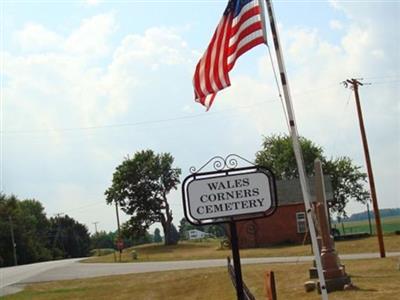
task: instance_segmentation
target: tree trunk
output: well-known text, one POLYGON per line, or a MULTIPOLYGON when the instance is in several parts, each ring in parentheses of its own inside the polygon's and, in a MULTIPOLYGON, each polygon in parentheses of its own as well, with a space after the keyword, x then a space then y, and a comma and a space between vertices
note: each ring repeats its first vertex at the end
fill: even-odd
POLYGON ((171 225, 166 223, 164 227, 163 225, 164 233, 164 244, 167 245, 171 245, 173 244, 171 240, 171 225))
POLYGON ((161 216, 161 223, 163 227, 164 235, 164 244, 167 245, 176 245, 178 241, 177 240, 173 231, 172 224, 173 217, 172 216, 172 212, 169 208, 169 205, 166 198, 166 195, 164 195, 165 211, 165 216, 163 213, 161 216))
POLYGON ((162 219, 161 223, 163 228, 164 234, 164 244, 167 245, 175 245, 177 242, 174 240, 172 230, 172 219, 169 223, 166 219, 165 216, 162 216, 161 221, 162 219))

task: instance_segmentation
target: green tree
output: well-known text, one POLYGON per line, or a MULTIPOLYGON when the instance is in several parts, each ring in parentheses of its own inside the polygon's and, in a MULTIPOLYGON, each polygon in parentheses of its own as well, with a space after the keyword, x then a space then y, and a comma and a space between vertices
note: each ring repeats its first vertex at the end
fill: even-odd
POLYGON ((160 222, 163 228, 165 240, 165 244, 168 245, 176 243, 172 236, 172 213, 167 198, 168 193, 180 183, 179 178, 181 170, 172 166, 174 159, 170 153, 155 154, 152 150, 146 150, 135 153, 133 158, 126 158, 116 169, 113 175, 112 185, 105 192, 107 204, 118 202, 122 210, 131 217, 127 222, 127 226, 133 235, 142 235, 153 223, 160 222))
POLYGON ((150 234, 147 230, 145 231, 142 230, 138 233, 133 233, 131 228, 128 222, 124 222, 121 226, 121 235, 124 241, 125 248, 126 247, 136 246, 138 245, 152 243, 154 239, 153 235, 150 234))
POLYGON ((205 225, 205 232, 206 232, 212 235, 210 236, 217 237, 222 237, 226 236, 226 232, 224 226, 225 225, 217 224, 212 224, 210 225, 205 225))
POLYGON ((51 228, 50 231, 50 241, 52 246, 53 256, 56 258, 62 257, 63 258, 68 258, 83 257, 89 255, 90 245, 90 237, 89 232, 87 227, 67 215, 55 217, 50 219, 51 228))
POLYGON ((157 243, 158 243, 162 242, 162 238, 160 233, 160 229, 156 228, 154 232, 154 242, 157 243))
POLYGON ((16 246, 16 253, 18 264, 23 264, 47 260, 51 259, 51 254, 48 248, 47 232, 48 234, 49 223, 44 212, 44 208, 40 202, 35 200, 27 200, 21 201, 14 196, 7 196, 0 193, 0 251, 4 265, 8 266, 14 264, 13 247, 11 237, 11 225, 13 229, 14 239, 16 246))
POLYGON ((198 228, 202 226, 195 226, 189 223, 186 219, 187 218, 183 218, 180 220, 179 231, 180 239, 185 240, 189 237, 188 236, 187 232, 190 230, 195 229, 200 229, 198 228))
POLYGON ((102 249, 107 248, 114 248, 115 246, 116 234, 113 232, 110 232, 100 231, 90 236, 90 248, 93 249, 100 248, 102 249))
POLYGON ((360 170, 361 166, 355 166, 350 158, 346 157, 340 157, 323 162, 323 171, 331 177, 334 196, 334 202, 331 208, 340 215, 347 217, 345 207, 350 200, 360 202, 366 204, 370 199, 370 193, 365 189, 364 185, 367 180, 367 175, 360 170))
POLYGON ((171 244, 174 245, 178 243, 179 239, 180 239, 178 230, 177 229, 173 223, 171 223, 169 235, 170 241, 171 239, 171 244))
POLYGON ((19 202, 21 214, 16 223, 17 232, 21 238, 19 243, 21 248, 25 250, 19 252, 19 259, 21 263, 26 261, 26 263, 50 260, 52 258, 50 250, 48 248, 48 238, 49 222, 44 211, 44 208, 39 201, 32 199, 28 199, 19 202))
MULTIPOLYGON (((360 171, 361 167, 354 165, 351 159, 345 156, 328 160, 324 156, 322 147, 303 137, 300 137, 300 143, 302 150, 306 172, 308 176, 314 175, 314 160, 318 157, 321 161, 324 174, 330 176, 334 193, 333 202, 330 208, 339 215, 346 216, 345 208, 347 203, 352 200, 366 203, 369 199, 369 193, 365 189, 364 185, 366 181, 367 175, 360 171)), ((263 145, 263 149, 256 153, 256 164, 270 168, 274 173, 277 179, 289 179, 298 178, 297 166, 290 136, 286 135, 274 135, 264 138, 263 145)))
MULTIPOLYGON (((262 166, 269 167, 274 173, 277 179, 289 179, 298 178, 298 170, 290 136, 286 135, 273 135, 268 137, 265 137, 262 145, 263 149, 256 153, 256 163, 262 166)), ((299 137, 300 143, 302 149, 306 172, 309 176, 314 173, 314 160, 317 158, 324 160, 323 153, 323 149, 304 137, 299 137)))
POLYGON ((16 216, 20 213, 19 210, 18 199, 14 196, 7 196, 1 193, 0 196, 0 253, 2 265, 0 266, 10 266, 14 264, 13 248, 11 236, 11 222, 13 222, 17 219, 16 216))

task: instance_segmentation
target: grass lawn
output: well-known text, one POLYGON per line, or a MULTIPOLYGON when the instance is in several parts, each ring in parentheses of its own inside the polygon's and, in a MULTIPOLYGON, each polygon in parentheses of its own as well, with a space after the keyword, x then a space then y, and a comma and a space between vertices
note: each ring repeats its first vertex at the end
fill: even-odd
MULTIPOLYGON (((176 300, 187 299, 208 300, 215 299, 222 300, 235 299, 235 291, 225 268, 216 268, 148 273, 143 274, 121 275, 82 280, 77 280, 53 282, 30 285, 20 293, 4 297, 5 300, 39 299, 37 300, 59 299, 150 299, 172 299, 176 300)), ((378 300, 397 299, 400 294, 400 281, 399 258, 386 258, 345 262, 347 272, 351 275, 353 283, 360 289, 352 291, 343 291, 330 293, 328 298, 333 300, 340 299, 371 299, 378 300)), ((302 300, 322 299, 316 292, 304 293, 303 284, 308 279, 307 275, 310 263, 295 264, 245 265, 243 269, 244 280, 257 299, 265 299, 264 292, 264 274, 267 269, 275 272, 278 299, 291 299, 302 300)))
MULTIPOLYGON (((210 240, 202 242, 181 242, 177 245, 173 246, 165 246, 161 244, 152 244, 144 245, 124 250, 120 261, 125 262, 164 261, 177 260, 211 259, 224 258, 231 255, 231 250, 218 250, 220 245, 218 240, 210 240), (131 252, 134 248, 138 255, 138 259, 133 261, 131 252)), ((246 249, 241 249, 240 254, 242 258, 259 257, 292 256, 299 256, 312 255, 311 249, 311 245, 298 245, 296 246, 285 246, 264 248, 246 249)), ((336 242, 336 248, 339 254, 343 254, 369 252, 379 252, 377 236, 367 238, 347 241, 342 241, 336 242)), ((400 235, 386 235, 384 238, 385 250, 389 252, 400 251, 400 235)), ((114 262, 115 257, 113 253, 109 255, 92 257, 84 261, 86 262, 114 262)))
MULTIPOLYGON (((340 224, 336 224, 336 228, 343 234, 343 228, 346 234, 355 233, 365 232, 369 233, 370 232, 368 220, 364 220, 362 221, 355 221, 343 222, 343 226, 340 224)), ((386 217, 381 219, 383 233, 392 233, 396 231, 396 230, 400 230, 400 216, 396 216, 392 217, 386 217)), ((375 221, 374 219, 371 219, 372 231, 374 233, 376 232, 375 221)))

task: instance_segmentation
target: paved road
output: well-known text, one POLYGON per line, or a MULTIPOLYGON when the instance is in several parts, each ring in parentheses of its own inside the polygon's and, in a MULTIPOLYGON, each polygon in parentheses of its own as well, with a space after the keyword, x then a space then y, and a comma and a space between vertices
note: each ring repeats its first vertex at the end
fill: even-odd
POLYGON ((83 258, 76 258, 74 259, 67 259, 63 260, 51 261, 19 266, 13 267, 0 268, 0 296, 1 296, 7 293, 15 292, 20 290, 20 288, 12 286, 30 278, 34 278, 40 274, 44 274, 50 270, 54 268, 62 268, 77 262, 83 258))
MULTIPOLYGON (((124 274, 164 271, 214 267, 222 266, 226 265, 226 259, 200 260, 161 262, 125 263, 79 263, 79 259, 70 259, 66 260, 54 261, 0 269, 0 296, 6 294, 18 291, 24 284, 38 282, 84 278, 124 274)), ((293 263, 312 261, 313 256, 298 256, 296 257, 276 257, 254 258, 246 258, 241 260, 242 264, 293 263)), ((346 254, 340 256, 341 260, 366 259, 371 258, 379 258, 379 253, 364 253, 360 254, 346 254)), ((400 252, 394 252, 392 253, 387 253, 387 257, 400 256, 400 252)))

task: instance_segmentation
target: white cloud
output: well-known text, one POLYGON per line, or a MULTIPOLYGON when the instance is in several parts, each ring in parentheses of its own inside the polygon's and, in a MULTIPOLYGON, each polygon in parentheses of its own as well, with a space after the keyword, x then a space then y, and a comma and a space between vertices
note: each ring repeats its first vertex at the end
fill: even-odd
POLYGON ((287 32, 287 36, 290 40, 290 44, 287 50, 291 58, 295 58, 296 64, 303 63, 310 57, 309 54, 310 50, 314 50, 317 46, 318 40, 317 41, 318 31, 315 29, 302 29, 294 29, 287 32))
POLYGON ((117 28, 114 15, 111 13, 94 16, 83 20, 78 28, 70 33, 69 36, 63 36, 46 28, 42 24, 30 23, 26 24, 23 28, 15 33, 15 39, 21 50, 37 53, 47 53, 51 51, 66 55, 78 55, 82 57, 86 60, 89 58, 97 58, 109 54, 111 49, 109 39, 111 35, 117 28))
POLYGON ((63 41, 62 37, 57 34, 56 33, 45 28, 41 24, 29 23, 24 26, 24 28, 16 33, 15 38, 22 50, 46 51, 59 49, 63 41))
POLYGON ((185 42, 178 34, 176 29, 161 27, 148 28, 143 35, 135 34, 126 36, 118 46, 111 46, 110 37, 117 27, 113 14, 102 14, 83 20, 80 27, 63 37, 39 25, 30 25, 15 34, 21 46, 28 46, 37 34, 42 35, 42 45, 46 44, 46 49, 40 48, 40 53, 28 53, 15 56, 8 54, 5 66, 5 72, 9 80, 5 90, 8 98, 12 99, 9 108, 18 112, 9 124, 14 129, 25 128, 28 123, 31 128, 52 128, 75 127, 114 123, 113 119, 124 114, 136 104, 139 89, 143 89, 154 84, 153 74, 160 71, 161 66, 171 67, 188 64, 191 60, 192 54, 185 42), (93 61, 93 57, 104 56, 109 64, 93 61), (18 115, 30 115, 19 120, 18 115), (63 111, 63 115, 57 116, 59 110, 63 111), (51 51, 47 49, 57 49, 57 51, 51 51))
POLYGON ((329 24, 331 29, 339 30, 343 29, 343 24, 338 20, 331 20, 329 24))
POLYGON ((182 64, 190 62, 188 55, 190 51, 185 41, 177 33, 175 29, 163 27, 154 27, 146 30, 144 35, 133 34, 125 37, 120 46, 116 51, 114 55, 114 59, 120 61, 138 61, 155 66, 159 64, 173 65, 182 64))
POLYGON ((86 4, 90 6, 96 6, 100 4, 100 3, 104 1, 100 0, 85 0, 86 4))
POLYGON ((113 14, 102 14, 83 20, 80 27, 71 34, 65 41, 65 47, 67 51, 76 54, 92 57, 103 56, 109 53, 110 49, 109 40, 110 35, 115 31, 117 27, 115 22, 115 18, 113 14))
MULTIPOLYGON (((156 111, 171 112, 173 107, 179 106, 178 112, 192 113, 205 110, 192 101, 191 78, 196 58, 202 55, 187 44, 177 28, 154 27, 122 37, 120 42, 113 44, 118 24, 114 14, 104 14, 84 19, 78 28, 62 34, 35 23, 28 24, 15 34, 15 39, 23 51, 19 54, 5 53, 4 120, 5 130, 30 130, 103 125, 157 119, 156 111)), ((163 151, 178 151, 173 153, 179 162, 186 163, 185 159, 218 154, 225 151, 249 154, 249 159, 260 146, 261 136, 287 131, 271 68, 266 57, 259 58, 258 68, 245 75, 239 71, 247 58, 243 57, 231 75, 232 86, 219 94, 207 119, 189 120, 178 124, 163 124, 142 129, 134 127, 122 132, 83 131, 78 134, 54 131, 51 135, 33 136, 33 146, 28 149, 30 157, 41 157, 52 151, 58 154, 45 160, 57 162, 65 160, 71 176, 83 175, 88 178, 94 174, 102 178, 96 187, 78 187, 87 183, 83 180, 78 184, 53 182, 54 195, 45 195, 52 201, 62 199, 61 209, 67 210, 71 206, 78 206, 91 198, 90 191, 96 189, 96 199, 101 197, 115 166, 127 153, 147 147, 163 151), (213 110, 231 110, 212 117, 213 110), (77 200, 68 205, 70 196, 77 200)), ((342 37, 339 43, 330 42, 315 28, 299 27, 282 29, 283 47, 300 133, 322 145, 329 155, 348 155, 363 165, 362 153, 352 97, 349 91, 340 86, 339 82, 350 77, 399 75, 399 37, 394 26, 387 29, 373 17, 373 9, 363 16, 350 12, 352 8, 346 8, 348 21, 341 31, 335 31, 342 37)), ((394 137, 399 136, 400 126, 398 119, 400 105, 393 100, 398 98, 393 89, 386 89, 382 86, 362 87, 362 96, 365 101, 365 117, 372 153, 376 158, 376 176, 378 191, 390 207, 398 197, 392 179, 400 177, 400 170, 393 167, 389 172, 385 167, 399 160, 399 141, 394 137)), ((47 176, 51 177, 66 171, 61 167, 48 172, 47 176)), ((336 3, 339 13, 343 13, 342 3, 336 3)), ((13 146, 9 142, 6 151, 12 152, 13 146)), ((31 178, 36 172, 31 168, 31 178)), ((17 139, 20 144, 25 138, 17 139)))

